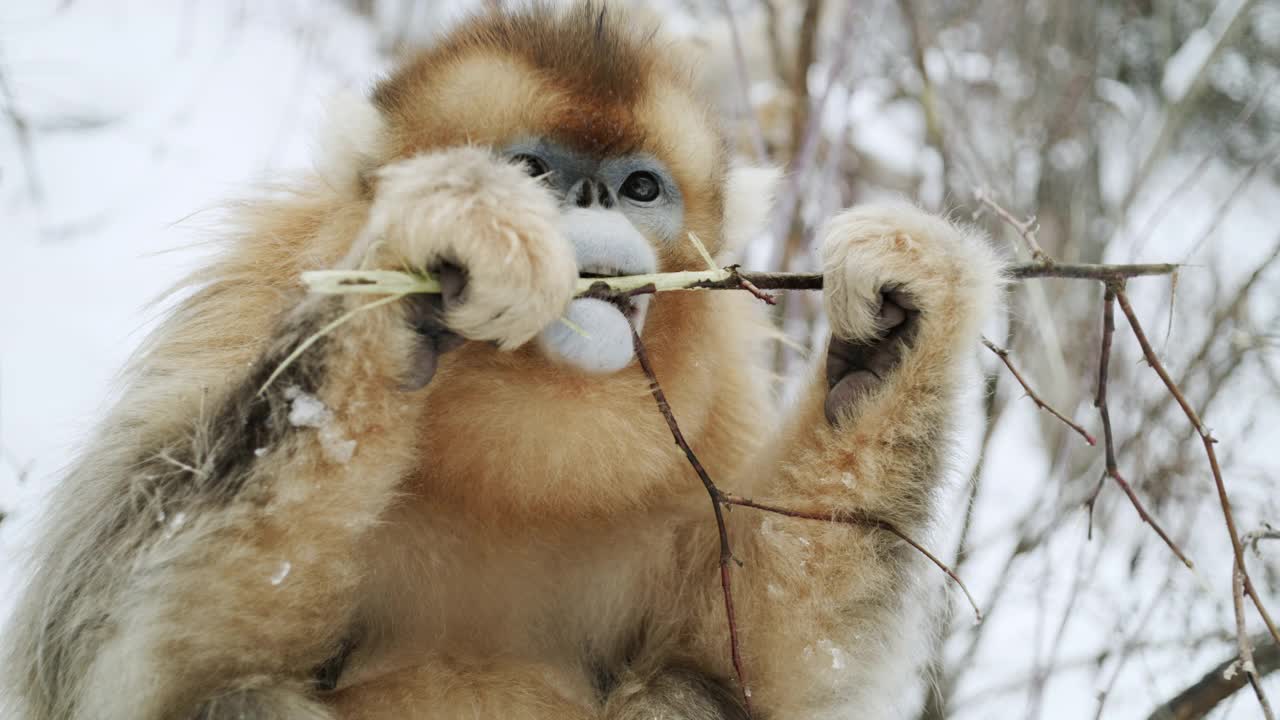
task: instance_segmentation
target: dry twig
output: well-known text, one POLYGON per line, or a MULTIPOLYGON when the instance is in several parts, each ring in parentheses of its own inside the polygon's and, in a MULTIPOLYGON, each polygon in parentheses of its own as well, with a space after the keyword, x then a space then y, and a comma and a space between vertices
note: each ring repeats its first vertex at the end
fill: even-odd
POLYGON ((1127 319, 1148 363, 1161 379, 1182 410, 1201 439, 1216 487, 1227 530, 1231 541, 1235 562, 1242 577, 1243 591, 1251 600, 1276 643, 1280 645, 1280 633, 1256 590, 1248 573, 1245 561, 1244 547, 1239 535, 1214 446, 1217 441, 1205 426, 1156 355, 1120 283, 1109 287, 1109 293, 1113 293, 1127 319))
MULTIPOLYGON (((1224 661, 1204 674, 1201 679, 1149 713, 1148 720, 1194 720, 1205 717, 1216 707, 1244 686, 1249 677, 1238 671, 1239 657, 1234 657, 1224 661)), ((1270 643, 1262 644, 1267 635, 1260 635, 1250 641, 1261 645, 1254 658, 1258 675, 1264 676, 1280 669, 1280 646, 1270 643)))
MULTIPOLYGON (((1098 386, 1094 404, 1098 408, 1103 425, 1104 437, 1105 470, 1104 477, 1110 477, 1125 493, 1141 519, 1153 529, 1177 557, 1189 568, 1194 568, 1193 563, 1163 528, 1149 513, 1131 486, 1118 470, 1109 407, 1107 403, 1108 370, 1115 327, 1114 310, 1117 287, 1108 283, 1104 299, 1104 324, 1102 342, 1099 358, 1098 386)), ((1090 518, 1090 533, 1092 526, 1092 514, 1102 483, 1100 482, 1086 502, 1090 518)))
POLYGON ((1024 241, 1034 261, 1047 264, 1053 264, 1053 260, 1041 247, 1037 238, 1037 227, 1036 218, 1033 216, 1025 220, 1019 220, 994 200, 989 191, 979 187, 975 193, 975 199, 981 204, 989 208, 1016 231, 1024 241))
POLYGON ((751 716, 750 693, 741 662, 740 647, 734 610, 730 569, 732 551, 723 512, 723 495, 714 483, 694 452, 685 439, 650 363, 644 345, 633 327, 632 336, 636 357, 649 382, 651 390, 660 413, 666 422, 676 443, 684 453, 689 463, 703 484, 711 500, 719 537, 719 567, 727 621, 732 662, 741 690, 746 715, 751 716))
POLYGON ((1085 439, 1090 446, 1096 445, 1096 439, 1081 426, 1068 418, 1043 400, 1032 388, 1012 363, 1007 349, 997 345, 984 336, 981 342, 998 357, 1022 387, 1028 396, 1039 408, 1048 412, 1085 439))
POLYGON ((1233 568, 1232 578, 1233 588, 1233 608, 1236 624, 1239 670, 1246 676, 1262 709, 1266 720, 1275 720, 1269 701, 1262 687, 1254 656, 1254 648, 1251 639, 1248 635, 1243 601, 1245 577, 1241 566, 1237 564, 1233 568))
MULTIPOLYGON (((599 282, 613 290, 635 294, 685 290, 821 290, 824 286, 822 273, 757 272, 731 268, 700 271, 683 271, 642 275, 581 279, 577 290, 581 295, 599 282)), ((405 293, 437 293, 441 290, 434 279, 425 274, 382 270, 321 270, 304 272, 301 279, 311 292, 322 294, 364 294, 387 295, 405 293)), ((1106 282, 1145 276, 1173 274, 1182 266, 1170 263, 1148 264, 1072 264, 1052 262, 1034 262, 1012 265, 1006 269, 1006 276, 1015 280, 1043 278, 1090 279, 1106 282)))
MULTIPOLYGON (((1020 231, 1036 261, 1011 267, 1006 274, 1013 279, 1050 278, 1092 279, 1104 283, 1103 331, 1095 403, 1103 424, 1105 474, 1087 501, 1091 531, 1093 509, 1104 480, 1109 476, 1125 493, 1141 519, 1149 525, 1183 564, 1192 569, 1194 564, 1148 511, 1119 470, 1107 396, 1108 371, 1115 330, 1115 306, 1118 301, 1149 365, 1155 370, 1202 440, 1214 478, 1235 557, 1234 572, 1238 608, 1237 620, 1241 662, 1248 668, 1252 650, 1244 630, 1243 597, 1248 596, 1278 644, 1280 635, 1248 574, 1240 539, 1214 448, 1216 442, 1156 356, 1124 292, 1126 280, 1134 277, 1175 273, 1179 264, 1100 265, 1096 264, 1059 264, 1043 252, 1034 238, 1033 221, 1020 222, 988 198, 979 198, 1020 231)), ((793 518, 879 528, 897 536, 928 558, 957 583, 981 620, 982 615, 975 600, 956 573, 928 550, 885 521, 852 513, 793 509, 755 501, 719 490, 683 436, 637 334, 632 333, 635 351, 660 411, 673 436, 706 489, 712 504, 720 540, 719 565, 734 669, 743 692, 744 708, 750 713, 750 694, 743 670, 733 603, 730 562, 733 558, 723 507, 737 505, 793 518)), ((767 303, 774 299, 765 290, 821 290, 822 274, 749 272, 733 266, 726 269, 582 280, 579 293, 621 297, 677 290, 746 290, 767 303)), ((396 295, 418 292, 439 292, 438 285, 430 277, 386 271, 326 271, 304 274, 304 281, 315 292, 396 295)), ((983 343, 996 354, 1036 404, 1068 425, 1093 445, 1096 441, 1088 432, 1043 401, 1010 362, 1007 351, 984 338, 983 343)), ((1250 676, 1261 704, 1270 719, 1270 708, 1261 686, 1250 676)))

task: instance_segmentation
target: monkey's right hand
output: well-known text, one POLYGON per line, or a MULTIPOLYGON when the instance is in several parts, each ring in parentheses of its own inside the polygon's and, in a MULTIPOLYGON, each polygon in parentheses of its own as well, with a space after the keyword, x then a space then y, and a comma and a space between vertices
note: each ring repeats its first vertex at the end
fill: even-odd
POLYGON ((428 367, 415 372, 410 385, 425 383, 434 371, 435 355, 456 345, 447 332, 469 339, 496 342, 501 349, 510 350, 523 345, 562 315, 574 294, 578 270, 573 248, 556 227, 560 210, 550 192, 523 169, 501 162, 481 148, 459 148, 422 154, 384 166, 375 175, 374 199, 369 215, 367 236, 380 245, 372 249, 381 267, 431 272, 440 278, 444 291, 441 296, 414 300, 410 318, 433 353, 428 367))

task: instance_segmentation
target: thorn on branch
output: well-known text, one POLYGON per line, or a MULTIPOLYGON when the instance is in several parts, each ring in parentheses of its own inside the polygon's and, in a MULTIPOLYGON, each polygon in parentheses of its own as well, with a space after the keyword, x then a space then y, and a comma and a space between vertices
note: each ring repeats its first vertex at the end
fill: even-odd
MULTIPOLYGON (((1122 293, 1122 284, 1108 282, 1104 298, 1102 345, 1099 355, 1098 385, 1094 403, 1099 410, 1104 432, 1105 476, 1111 478, 1124 492, 1142 520, 1150 526, 1187 568, 1194 569, 1194 565, 1177 544, 1148 511, 1129 483, 1118 470, 1111 420, 1107 398, 1108 371, 1115 328, 1114 310, 1117 294, 1122 293)), ((1090 536, 1092 528, 1092 514, 1101 483, 1086 502, 1090 518, 1090 536)))
POLYGON ((1026 392, 1028 397, 1041 409, 1048 412, 1081 436, 1091 446, 1096 446, 1096 439, 1081 426, 1068 418, 1046 402, 1037 394, 1011 362, 1008 350, 994 343, 984 336, 980 341, 999 358, 1026 392))
POLYGON ((1157 356, 1124 291, 1123 283, 1109 283, 1107 293, 1118 301, 1124 314, 1149 366, 1155 371, 1183 411, 1195 431, 1200 435, 1214 481, 1233 551, 1235 564, 1240 574, 1244 592, 1251 600, 1276 643, 1280 645, 1280 632, 1257 592, 1247 570, 1243 544, 1239 535, 1220 466, 1214 447, 1215 442, 1177 384, 1172 378, 1157 356))
POLYGON ((745 712, 751 718, 750 690, 746 681, 741 660, 739 639, 733 603, 730 567, 732 552, 722 505, 722 493, 714 483, 696 455, 685 439, 650 363, 643 343, 633 327, 632 336, 634 349, 638 361, 649 382, 650 388, 660 413, 666 422, 676 443, 684 453, 688 461, 704 486, 711 500, 720 543, 719 564, 722 589, 728 627, 731 657, 740 688, 745 712))
POLYGON ((739 272, 739 266, 734 265, 727 268, 733 277, 737 280, 741 288, 767 304, 772 306, 777 304, 776 298, 772 295, 763 291, 739 272))
POLYGON ((1024 220, 1019 220, 994 200, 988 188, 980 187, 975 190, 975 199, 981 204, 989 208, 1020 235, 1027 247, 1034 261, 1048 265, 1054 265, 1054 260, 1042 248, 1038 242, 1037 233, 1038 226, 1034 215, 1024 220))

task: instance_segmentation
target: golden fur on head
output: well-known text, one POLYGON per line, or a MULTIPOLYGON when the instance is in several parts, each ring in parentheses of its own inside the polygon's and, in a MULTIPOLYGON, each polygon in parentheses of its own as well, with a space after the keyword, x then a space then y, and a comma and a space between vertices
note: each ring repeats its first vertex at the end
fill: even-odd
MULTIPOLYGON (((604 156, 640 152, 653 154, 673 171, 684 195, 686 228, 698 234, 715 253, 720 246, 728 142, 707 102, 696 95, 689 70, 674 63, 655 29, 636 28, 615 7, 589 1, 566 9, 540 4, 514 14, 493 14, 475 17, 377 85, 373 102, 387 117, 390 159, 441 148, 471 144, 499 147, 524 137, 544 136, 587 153, 604 156)), ((678 248, 667 269, 698 265, 698 255, 690 248, 678 248)))
MULTIPOLYGON (((4 638, 0 707, 28 720, 300 720, 486 717, 739 720, 744 714, 728 658, 715 529, 702 490, 654 407, 647 379, 634 364, 610 375, 589 375, 556 365, 525 341, 570 302, 576 263, 554 225, 558 208, 543 188, 488 151, 528 136, 544 136, 592 153, 636 150, 653 155, 673 171, 684 201, 683 223, 714 249, 756 233, 773 173, 730 168, 717 124, 658 41, 590 1, 564 12, 543 7, 476 18, 380 84, 372 100, 340 115, 312 182, 241 208, 223 253, 188 282, 193 290, 136 357, 117 404, 53 496, 31 578, 4 638), (405 301, 366 308, 309 348, 264 390, 264 384, 304 340, 368 298, 308 299, 297 281, 302 270, 360 264, 381 269, 424 267, 442 259, 469 269, 468 290, 444 322, 471 341, 444 356, 426 389, 404 389, 434 337, 405 301)), ((918 532, 934 517, 958 391, 970 381, 968 356, 998 284, 998 264, 979 237, 906 205, 856 210, 835 220, 822 240, 828 312, 839 335, 875 347, 884 288, 913 297, 919 321, 901 359, 831 422, 823 413, 830 387, 821 365, 779 433, 767 375, 754 363, 765 328, 756 301, 742 293, 666 293, 652 300, 642 338, 685 435, 721 488, 789 505, 872 514, 918 532)), ((820 717, 838 702, 862 717, 889 717, 892 682, 911 674, 919 559, 877 529, 771 518, 740 509, 728 515, 736 554, 746 564, 732 570, 747 670, 758 718, 820 717)), ((661 270, 698 267, 694 247, 677 241, 654 247, 661 270)))
MULTIPOLYGON (((466 145, 501 147, 523 138, 543 136, 596 156, 643 151, 660 159, 675 174, 684 204, 684 227, 677 235, 693 232, 714 252, 726 244, 723 237, 763 215, 742 208, 746 219, 733 226, 724 216, 724 192, 729 181, 726 141, 706 102, 695 96, 688 70, 672 63, 655 33, 631 26, 625 15, 594 2, 563 9, 541 4, 514 14, 491 14, 473 18, 377 85, 372 100, 384 117, 384 168, 371 175, 375 191, 371 237, 387 239, 392 262, 485 254, 475 259, 476 272, 501 274, 504 282, 491 285, 511 299, 472 297, 462 317, 450 321, 463 335, 516 348, 561 313, 552 298, 567 298, 564 287, 552 291, 548 279, 567 279, 558 242, 517 236, 551 233, 538 195, 528 197, 538 211, 520 203, 529 191, 500 194, 497 179, 517 172, 487 167, 482 153, 443 149, 466 145), (416 206, 415 217, 390 219, 396 210, 446 184, 464 192, 467 178, 484 176, 493 206, 468 205, 469 212, 520 231, 482 239, 461 230, 473 217, 450 215, 452 205, 416 206), (414 243, 445 241, 434 249, 400 246, 392 223, 436 229, 412 236, 414 243), (527 323, 519 332, 503 331, 512 322, 527 323), (520 313, 503 312, 513 300, 521 305, 520 313)), ((644 380, 635 372, 588 378, 550 362, 531 346, 513 354, 474 344, 445 359, 426 402, 458 410, 425 415, 420 433, 424 452, 436 458, 422 492, 432 503, 449 502, 502 522, 537 523, 669 502, 668 497, 698 489, 682 482, 667 488, 681 459, 662 444, 663 426, 655 420, 644 380), (460 449, 458 439, 496 434, 515 439, 502 454, 460 449), (664 451, 621 473, 607 459, 657 447, 664 451), (537 484, 514 481, 521 475, 547 479, 537 484), (566 494, 579 500, 566 506, 566 494)), ((756 314, 715 316, 716 299, 693 295, 669 295, 653 298, 644 339, 675 398, 708 398, 717 377, 735 377, 753 362, 748 356, 729 351, 711 358, 699 350, 726 332, 757 338, 756 314)), ((655 243, 661 270, 701 269, 703 262, 692 242, 655 243)), ((696 411, 685 410, 685 430, 696 438, 704 427, 696 411)), ((772 174, 741 193, 769 185, 772 174)), ((527 178, 511 177, 508 182, 533 186, 527 178)))

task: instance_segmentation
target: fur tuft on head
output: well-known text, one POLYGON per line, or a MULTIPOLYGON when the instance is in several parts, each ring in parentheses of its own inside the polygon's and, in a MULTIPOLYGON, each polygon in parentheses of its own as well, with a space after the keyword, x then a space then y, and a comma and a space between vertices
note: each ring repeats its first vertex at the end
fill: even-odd
POLYGON ((754 237, 765 229, 775 203, 775 196, 782 177, 782 171, 777 166, 756 166, 743 165, 730 168, 726 179, 723 242, 722 252, 734 253, 747 246, 754 237))
POLYGON ((378 165, 384 153, 382 146, 386 132, 386 124, 382 115, 368 99, 350 92, 342 92, 335 95, 328 101, 315 152, 315 170, 325 184, 341 194, 363 195, 368 185, 368 176, 378 165))

